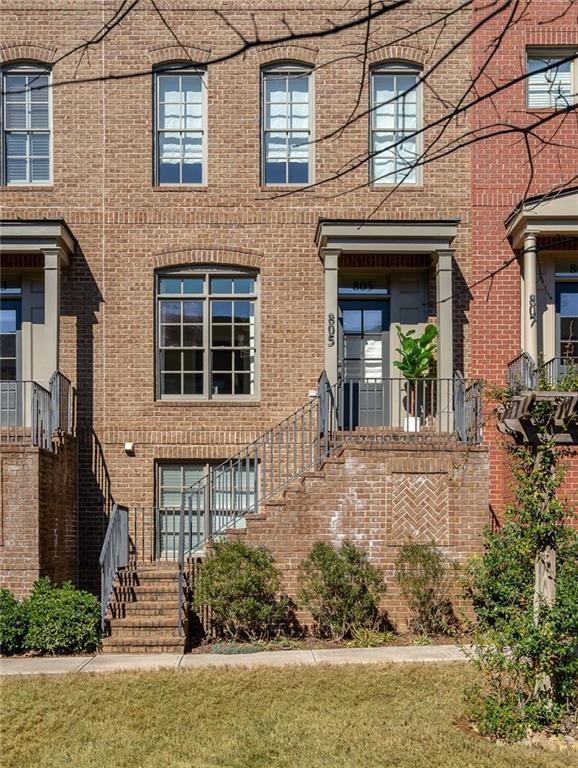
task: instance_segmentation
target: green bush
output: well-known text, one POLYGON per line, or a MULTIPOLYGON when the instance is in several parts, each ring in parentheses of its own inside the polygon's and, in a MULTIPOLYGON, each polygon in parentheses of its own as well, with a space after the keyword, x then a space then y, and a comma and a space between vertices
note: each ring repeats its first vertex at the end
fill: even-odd
POLYGON ((239 541, 215 542, 201 567, 194 589, 193 606, 199 614, 206 607, 210 609, 212 622, 216 632, 225 639, 254 641, 271 637, 286 629, 290 616, 290 606, 288 598, 280 594, 281 576, 270 552, 265 547, 250 547, 239 541))
POLYGON ((375 628, 379 620, 378 605, 386 589, 382 572, 370 563, 365 553, 347 540, 338 548, 326 542, 316 542, 307 557, 301 563, 299 581, 298 602, 311 613, 315 622, 315 631, 320 636, 336 639, 351 638, 355 630, 366 628, 375 628))
POLYGON ((429 636, 441 633, 448 634, 455 628, 457 623, 450 599, 451 568, 444 554, 432 543, 425 544, 411 543, 402 546, 396 564, 396 580, 412 614, 409 624, 411 629, 419 635, 429 636))
POLYGON ((0 589, 0 654, 9 655, 21 652, 24 638, 27 626, 26 615, 22 605, 8 589, 0 589))
POLYGON ((76 589, 69 581, 57 587, 47 578, 41 578, 34 586, 31 594, 23 603, 28 622, 28 626, 24 641, 25 650, 48 654, 59 654, 91 652, 97 648, 100 640, 100 604, 97 598, 91 594, 76 589))

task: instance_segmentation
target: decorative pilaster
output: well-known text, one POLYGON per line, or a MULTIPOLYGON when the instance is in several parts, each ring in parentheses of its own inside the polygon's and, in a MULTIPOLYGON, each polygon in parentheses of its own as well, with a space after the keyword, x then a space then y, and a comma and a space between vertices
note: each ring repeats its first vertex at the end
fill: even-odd
POLYGON ((321 255, 324 265, 324 290, 325 294, 324 301, 325 305, 324 324, 324 345, 325 349, 324 360, 325 370, 330 384, 335 384, 337 380, 338 368, 338 267, 340 250, 326 249, 321 249, 321 255))
POLYGON ((47 364, 47 369, 53 372, 59 369, 59 330, 60 308, 60 289, 61 249, 47 249, 43 251, 44 257, 44 306, 46 337, 47 344, 43 356, 47 364))
POLYGON ((526 233, 524 240, 524 262, 523 266, 524 278, 524 315, 523 319, 524 337, 524 350, 536 364, 538 360, 538 336, 537 313, 537 246, 536 235, 532 233, 526 233))

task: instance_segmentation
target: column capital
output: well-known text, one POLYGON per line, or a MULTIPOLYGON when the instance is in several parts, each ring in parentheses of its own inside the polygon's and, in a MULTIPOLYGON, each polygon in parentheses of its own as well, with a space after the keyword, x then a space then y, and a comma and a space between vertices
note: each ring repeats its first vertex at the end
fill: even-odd
POLYGON ((42 253, 44 257, 44 269, 58 269, 68 264, 68 260, 65 254, 61 248, 57 247, 53 248, 43 248, 42 253))
POLYGON ((455 251, 452 249, 439 249, 434 252, 436 262, 436 266, 438 270, 448 270, 453 268, 453 262, 455 251))
POLYGON ((339 257, 341 253, 341 249, 327 248, 321 248, 320 252, 320 256, 324 264, 324 269, 338 269, 339 257))

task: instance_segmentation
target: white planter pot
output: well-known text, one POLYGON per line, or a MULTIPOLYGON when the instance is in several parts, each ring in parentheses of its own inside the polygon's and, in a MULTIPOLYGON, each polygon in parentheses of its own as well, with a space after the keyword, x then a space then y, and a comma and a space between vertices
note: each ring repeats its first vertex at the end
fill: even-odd
POLYGON ((405 423, 405 432, 420 432, 422 423, 421 417, 406 416, 405 423))

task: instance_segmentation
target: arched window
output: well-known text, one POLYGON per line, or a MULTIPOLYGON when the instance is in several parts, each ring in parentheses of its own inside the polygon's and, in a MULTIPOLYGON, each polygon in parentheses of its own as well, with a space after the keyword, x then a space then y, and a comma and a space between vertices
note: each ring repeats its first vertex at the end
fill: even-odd
POLYGON ((46 184, 51 182, 51 104, 50 71, 45 65, 30 63, 17 63, 3 66, 0 71, 1 79, 2 123, 2 159, 1 178, 2 184, 11 185, 46 184))
POLYGON ((257 391, 258 311, 258 273, 247 269, 204 266, 164 270, 157 272, 157 394, 162 399, 187 399, 250 398, 255 396, 257 391))
POLYGON ((199 185, 206 184, 207 174, 206 169, 207 75, 205 70, 184 65, 165 65, 155 72, 155 171, 156 183, 160 185, 199 185))
POLYGON ((422 146, 421 137, 414 134, 421 126, 421 93, 420 70, 417 66, 400 62, 389 62, 375 67, 371 70, 371 177, 374 184, 396 185, 401 184, 418 184, 421 179, 420 168, 416 166, 422 146))
POLYGON ((285 63, 267 67, 262 72, 262 183, 266 185, 303 185, 313 182, 313 118, 312 75, 309 67, 293 63, 285 63))

